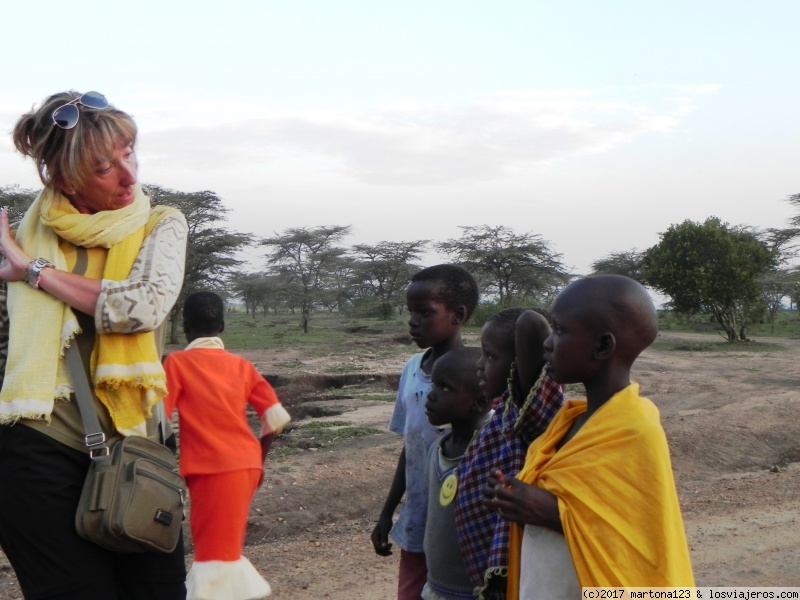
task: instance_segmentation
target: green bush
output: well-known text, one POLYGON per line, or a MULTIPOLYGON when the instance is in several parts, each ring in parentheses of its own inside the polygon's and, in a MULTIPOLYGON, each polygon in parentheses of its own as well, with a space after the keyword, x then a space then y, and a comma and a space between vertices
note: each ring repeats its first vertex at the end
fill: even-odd
POLYGON ((495 303, 480 303, 476 308, 470 318, 469 322, 472 326, 481 327, 494 315, 502 309, 495 303))
MULTIPOLYGON (((472 326, 480 328, 493 316, 506 308, 519 307, 530 309, 534 308, 535 304, 522 302, 523 303, 516 303, 511 306, 505 306, 492 302, 483 302, 477 306, 468 324, 472 326)), ((547 311, 542 312, 547 313, 547 311)))
POLYGON ((358 318, 375 318, 387 321, 392 320, 398 313, 397 308, 392 303, 383 301, 377 298, 360 298, 353 301, 347 308, 347 315, 358 318))

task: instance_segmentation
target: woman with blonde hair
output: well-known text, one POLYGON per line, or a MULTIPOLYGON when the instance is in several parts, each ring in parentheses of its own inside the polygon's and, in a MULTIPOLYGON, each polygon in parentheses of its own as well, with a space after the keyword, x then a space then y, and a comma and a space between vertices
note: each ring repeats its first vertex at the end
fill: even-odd
POLYGON ((0 360, 0 545, 11 563, 26 599, 95 600, 175 600, 185 598, 185 571, 182 540, 173 553, 117 554, 81 539, 74 528, 75 513, 90 459, 72 379, 64 357, 66 346, 78 345, 101 426, 110 444, 124 436, 139 435, 166 442, 161 401, 167 390, 160 360, 163 325, 180 292, 184 273, 187 225, 181 212, 165 207, 152 207, 137 181, 136 125, 129 115, 111 106, 101 93, 57 92, 19 119, 12 134, 16 149, 34 160, 44 188, 12 233, 6 209, 0 210, 0 360))

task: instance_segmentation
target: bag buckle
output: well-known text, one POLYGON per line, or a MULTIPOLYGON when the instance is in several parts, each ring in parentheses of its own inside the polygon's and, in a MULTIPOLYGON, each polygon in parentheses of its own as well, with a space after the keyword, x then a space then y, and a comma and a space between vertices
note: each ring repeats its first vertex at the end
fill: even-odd
POLYGON ((89 453, 90 459, 94 459, 98 457, 106 457, 110 455, 110 450, 108 446, 103 446, 96 449, 90 449, 89 453))
POLYGON ((87 434, 85 437, 85 444, 89 450, 90 458, 109 456, 110 450, 106 444, 106 435, 102 432, 96 432, 98 433, 87 434))

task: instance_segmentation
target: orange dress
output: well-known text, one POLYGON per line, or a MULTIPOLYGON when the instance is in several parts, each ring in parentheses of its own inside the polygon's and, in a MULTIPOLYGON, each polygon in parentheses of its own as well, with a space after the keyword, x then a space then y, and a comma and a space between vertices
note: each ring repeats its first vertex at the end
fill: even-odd
POLYGON ((290 420, 271 386, 249 361, 226 351, 220 338, 198 338, 184 350, 171 353, 164 360, 168 392, 164 402, 168 414, 178 410, 180 429, 180 470, 186 479, 191 500, 190 525, 195 551, 195 560, 187 578, 187 599, 224 598, 239 600, 264 597, 269 594, 269 586, 242 554, 250 504, 259 482, 263 467, 260 443, 246 419, 247 404, 252 406, 262 421, 261 436, 279 432, 290 420))

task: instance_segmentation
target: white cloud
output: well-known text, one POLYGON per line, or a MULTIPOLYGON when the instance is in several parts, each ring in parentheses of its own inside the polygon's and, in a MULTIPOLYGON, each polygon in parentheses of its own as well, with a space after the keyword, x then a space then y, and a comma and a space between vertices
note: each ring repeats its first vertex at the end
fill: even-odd
MULTIPOLYGON (((675 131, 684 115, 693 110, 697 97, 716 90, 713 86, 643 86, 632 93, 631 88, 603 90, 540 90, 496 93, 472 103, 455 106, 392 106, 358 116, 342 113, 303 112, 277 114, 216 124, 154 130, 142 134, 146 141, 140 149, 150 158, 181 168, 224 169, 234 166, 259 165, 307 158, 326 168, 337 170, 356 181, 369 184, 409 186, 442 185, 457 182, 487 180, 536 164, 548 163, 564 157, 605 152, 649 133, 665 134, 675 131)), ((203 111, 218 118, 232 112, 206 104, 203 111)), ((253 113, 242 106, 234 114, 253 113)))

